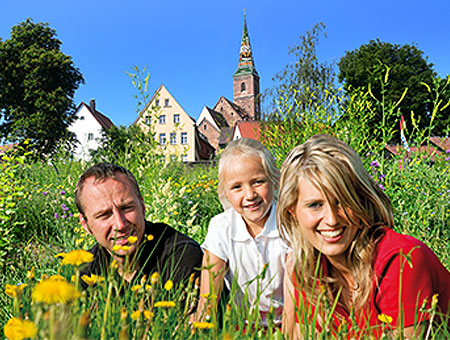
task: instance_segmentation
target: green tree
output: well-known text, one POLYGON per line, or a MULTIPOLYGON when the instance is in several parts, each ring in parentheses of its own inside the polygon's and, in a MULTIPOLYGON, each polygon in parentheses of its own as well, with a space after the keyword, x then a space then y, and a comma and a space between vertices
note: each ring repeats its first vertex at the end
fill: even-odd
MULTIPOLYGON (((430 94, 424 84, 432 84, 436 76, 433 68, 433 64, 428 62, 423 52, 413 45, 401 45, 382 42, 378 40, 373 40, 357 49, 346 53, 338 62, 339 72, 338 78, 347 92, 354 88, 359 88, 370 91, 374 109, 378 112, 374 115, 371 126, 375 129, 379 128, 379 124, 383 119, 382 105, 395 105, 402 97, 407 88, 406 94, 398 105, 399 113, 387 118, 386 124, 398 126, 399 119, 398 114, 403 113, 408 127, 411 127, 411 111, 417 119, 419 128, 425 128, 429 126, 432 108, 430 94)), ((398 136, 399 130, 395 129, 394 135, 398 136)))
POLYGON ((74 92, 84 80, 80 70, 75 67, 71 57, 64 54, 60 51, 61 41, 56 38, 56 32, 45 23, 34 23, 31 18, 11 28, 11 38, 0 42, 0 137, 2 141, 23 142, 26 138, 30 140, 31 148, 41 156, 51 154, 61 139, 70 136, 67 128, 73 119, 75 106, 73 100, 74 92))
POLYGON ((289 49, 289 54, 295 57, 294 62, 287 64, 283 70, 276 74, 273 78, 274 85, 264 92, 264 100, 268 106, 266 117, 269 120, 286 118, 287 112, 296 112, 297 109, 303 111, 311 109, 311 106, 317 103, 321 103, 330 99, 329 94, 335 91, 334 81, 335 79, 334 63, 328 63, 319 61, 317 54, 317 48, 321 33, 326 38, 325 24, 321 22, 314 25, 312 28, 299 38, 300 43, 293 46, 289 49), (280 98, 286 99, 280 101, 280 98))

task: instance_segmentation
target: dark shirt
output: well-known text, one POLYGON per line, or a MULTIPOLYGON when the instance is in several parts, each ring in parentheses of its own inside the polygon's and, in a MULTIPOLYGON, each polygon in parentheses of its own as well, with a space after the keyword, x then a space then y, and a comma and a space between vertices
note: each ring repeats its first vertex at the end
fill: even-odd
MULTIPOLYGON (((134 276, 133 281, 145 274, 149 278, 152 273, 158 272, 163 283, 170 279, 176 285, 189 279, 192 273, 197 278, 200 274, 199 268, 201 267, 203 253, 198 243, 168 225, 161 223, 153 223, 146 221, 144 236, 142 242, 142 246, 137 248, 137 255, 139 258, 139 266, 137 274, 134 276), (147 241, 147 235, 153 235, 153 240, 147 241)), ((101 245, 97 244, 89 250, 94 256, 94 260, 81 269, 81 275, 88 275, 92 274, 106 276, 108 271, 111 260, 110 254, 101 245)), ((83 288, 87 288, 87 284, 82 280, 80 280, 83 288)))

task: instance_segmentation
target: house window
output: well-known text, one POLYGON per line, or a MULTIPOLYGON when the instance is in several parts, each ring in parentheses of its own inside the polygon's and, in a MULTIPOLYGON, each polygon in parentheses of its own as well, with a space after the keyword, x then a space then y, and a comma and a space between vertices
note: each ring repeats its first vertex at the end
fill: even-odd
POLYGON ((241 92, 245 92, 246 88, 246 86, 244 82, 242 82, 241 85, 241 92))
POLYGON ((188 160, 187 155, 185 154, 183 155, 182 156, 182 160, 183 162, 187 162, 188 160))
POLYGON ((80 116, 80 120, 85 120, 85 117, 84 116, 80 116))
POLYGON ((155 102, 156 107, 159 107, 160 105, 159 99, 158 98, 155 102))
POLYGON ((151 125, 151 116, 146 116, 145 119, 145 124, 147 125, 151 125))
POLYGON ((166 116, 164 115, 160 115, 159 120, 159 124, 166 124, 166 116))
POLYGON ((160 133, 159 136, 159 144, 162 145, 166 145, 166 134, 164 133, 160 133))
POLYGON ((187 132, 181 132, 181 144, 185 145, 186 144, 188 143, 187 132))
POLYGON ((176 137, 176 133, 170 133, 170 144, 177 144, 176 137))
POLYGON ((174 118, 173 120, 175 124, 180 123, 180 115, 178 114, 174 114, 174 118))
POLYGON ((208 125, 204 124, 204 130, 208 129, 207 128, 207 126, 208 125))
POLYGON ((169 99, 165 99, 165 107, 169 107, 169 99))
POLYGON ((94 134, 92 133, 88 133, 88 140, 93 140, 94 138, 94 134))

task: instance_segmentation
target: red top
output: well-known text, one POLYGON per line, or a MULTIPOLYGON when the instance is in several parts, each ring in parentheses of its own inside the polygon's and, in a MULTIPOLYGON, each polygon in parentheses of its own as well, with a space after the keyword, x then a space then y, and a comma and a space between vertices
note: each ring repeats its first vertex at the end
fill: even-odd
MULTIPOLYGON (((410 236, 399 234, 390 229, 385 228, 385 234, 375 250, 373 263, 375 276, 373 288, 368 306, 362 317, 355 317, 357 323, 362 330, 359 335, 367 332, 367 325, 373 328, 373 332, 378 338, 383 327, 387 326, 378 319, 379 315, 383 314, 392 318, 390 327, 395 328, 403 316, 403 327, 414 326, 416 314, 418 323, 429 318, 429 314, 419 312, 425 299, 425 309, 430 308, 433 295, 438 294, 438 311, 447 314, 449 310, 450 296, 450 273, 442 264, 434 253, 422 242, 410 236), (399 297, 401 293, 401 308, 399 308, 399 297), (411 267, 408 263, 406 257, 410 257, 411 267)), ((351 326, 349 313, 339 304, 335 308, 336 313, 333 317, 335 332, 344 319, 351 326)), ((306 306, 311 309, 308 315, 313 315, 315 309, 309 302, 306 306)), ((327 267, 324 260, 322 265, 323 275, 327 275, 327 267)), ((297 288, 295 293, 297 306, 299 306, 299 298, 297 288)), ((303 301, 308 300, 302 289, 303 301)), ((315 328, 322 329, 318 324, 315 328)), ((297 281, 294 276, 294 286, 297 281)), ((323 316, 327 314, 320 311, 323 316)))

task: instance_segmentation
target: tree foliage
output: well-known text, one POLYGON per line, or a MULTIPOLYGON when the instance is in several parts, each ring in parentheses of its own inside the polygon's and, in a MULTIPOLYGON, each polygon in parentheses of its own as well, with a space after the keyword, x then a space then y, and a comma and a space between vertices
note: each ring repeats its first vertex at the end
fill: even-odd
POLYGON ((268 112, 266 116, 269 120, 278 119, 284 119, 287 111, 286 107, 290 108, 293 113, 298 110, 307 110, 315 103, 325 101, 329 98, 329 94, 334 91, 334 83, 335 77, 334 64, 319 61, 317 54, 317 48, 321 34, 326 38, 325 24, 321 22, 314 25, 312 28, 299 38, 300 43, 293 46, 289 49, 289 54, 295 56, 295 61, 286 65, 284 69, 273 77, 274 86, 265 91, 264 98, 268 104, 268 112), (286 98, 287 100, 280 101, 279 98, 286 98))
POLYGON ((34 23, 31 18, 11 28, 11 38, 0 42, 0 137, 4 141, 22 142, 28 138, 33 149, 39 155, 50 155, 61 139, 70 135, 67 129, 73 118, 75 106, 73 102, 73 96, 75 91, 84 80, 80 70, 75 67, 71 57, 64 54, 60 51, 61 41, 56 38, 56 31, 44 23, 34 23))
MULTIPOLYGON (((411 126, 411 111, 416 118, 419 128, 424 128, 429 126, 433 104, 431 96, 424 84, 433 83, 436 75, 433 69, 433 64, 428 62, 423 52, 413 45, 401 45, 384 42, 378 40, 373 40, 357 49, 347 52, 338 63, 339 71, 338 80, 343 83, 344 88, 347 92, 354 88, 360 88, 370 92, 374 108, 378 112, 374 116, 371 126, 375 130, 383 119, 383 111, 380 105, 394 105, 403 97, 398 107, 399 110, 397 114, 392 115, 386 123, 398 126, 400 112, 404 115, 407 126, 411 126), (403 98, 406 89, 406 93, 403 98)), ((395 129, 395 135, 399 133, 398 129, 395 129)))

